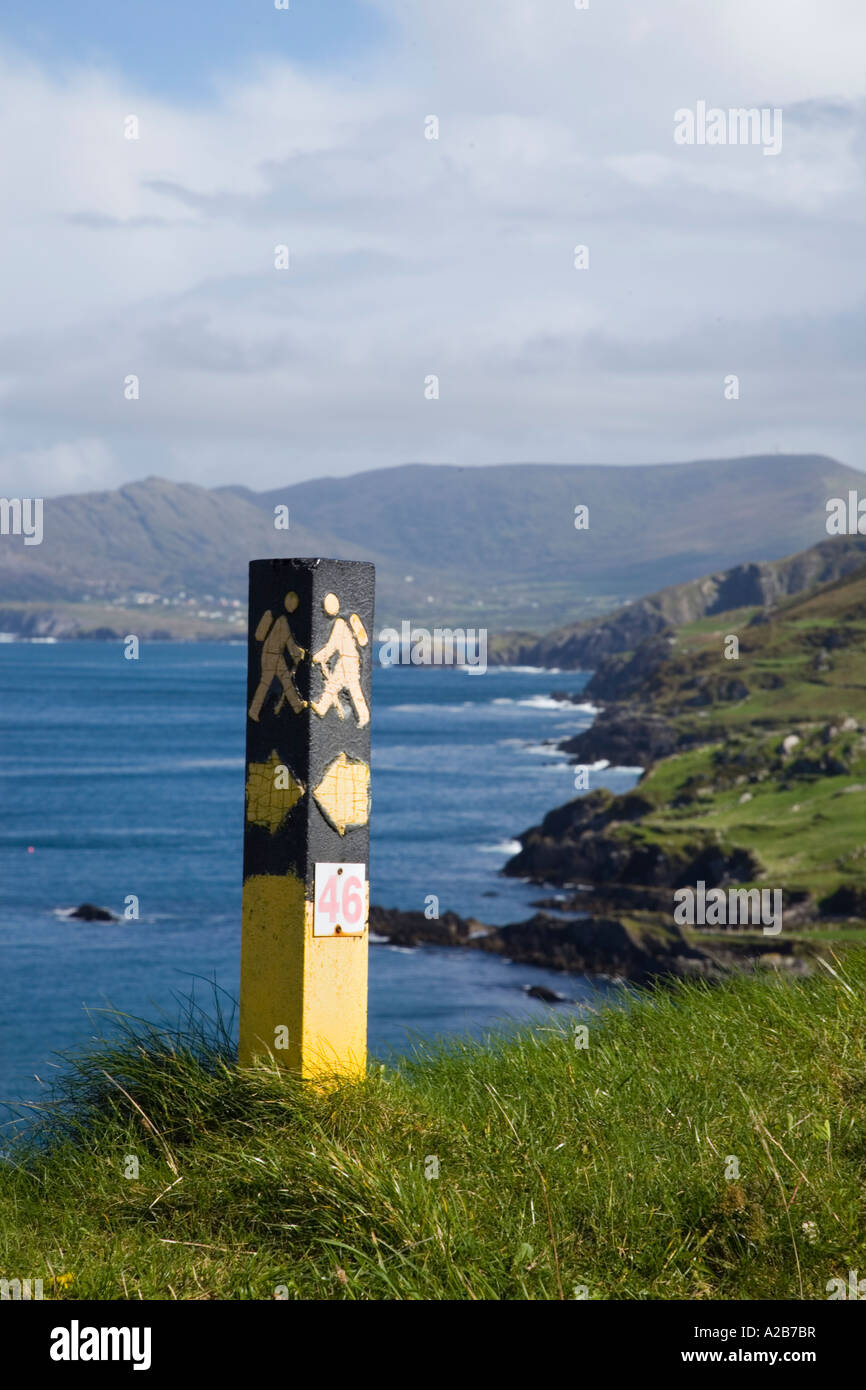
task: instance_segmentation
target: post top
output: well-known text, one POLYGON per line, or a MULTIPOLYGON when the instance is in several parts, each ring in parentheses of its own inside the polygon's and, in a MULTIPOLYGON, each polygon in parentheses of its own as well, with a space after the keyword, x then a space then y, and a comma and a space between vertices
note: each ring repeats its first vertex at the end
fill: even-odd
POLYGON ((250 571, 257 566, 268 566, 273 568, 294 567, 313 568, 325 565, 335 565, 365 568, 374 571, 375 567, 371 562, 362 560, 348 560, 329 557, 267 557, 249 560, 250 571))

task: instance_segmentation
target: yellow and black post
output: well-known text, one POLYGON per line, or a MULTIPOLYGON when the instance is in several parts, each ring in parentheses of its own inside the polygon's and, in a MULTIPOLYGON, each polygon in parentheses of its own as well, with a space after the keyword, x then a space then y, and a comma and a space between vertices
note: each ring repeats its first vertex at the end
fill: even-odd
POLYGON ((304 1077, 361 1075, 366 1065, 370 779, 370 723, 374 569, 371 564, 323 559, 266 559, 250 563, 244 864, 239 1057, 242 1065, 263 1054, 304 1077))

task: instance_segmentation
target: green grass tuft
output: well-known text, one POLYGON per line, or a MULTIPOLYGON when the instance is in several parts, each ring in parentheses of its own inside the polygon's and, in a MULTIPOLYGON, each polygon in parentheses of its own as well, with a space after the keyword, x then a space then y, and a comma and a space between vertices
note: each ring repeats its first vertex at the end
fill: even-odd
POLYGON ((863 1172, 866 1155, 866 951, 852 949, 841 964, 796 982, 770 976, 740 977, 713 987, 690 982, 640 995, 628 1008, 606 1010, 590 1023, 587 1049, 553 1013, 550 1028, 506 1039, 431 1048, 389 1070, 375 1065, 362 1083, 315 1090, 265 1064, 242 1072, 233 1063, 223 1030, 166 1032, 131 1024, 75 1064, 33 1132, 13 1143, 12 1161, 0 1166, 0 1276, 43 1278, 47 1296, 62 1298, 553 1299, 575 1297, 575 1285, 602 1299, 826 1298, 827 1280, 866 1266, 863 1172), (125 1177, 129 1155, 139 1159, 138 1178, 125 1177))

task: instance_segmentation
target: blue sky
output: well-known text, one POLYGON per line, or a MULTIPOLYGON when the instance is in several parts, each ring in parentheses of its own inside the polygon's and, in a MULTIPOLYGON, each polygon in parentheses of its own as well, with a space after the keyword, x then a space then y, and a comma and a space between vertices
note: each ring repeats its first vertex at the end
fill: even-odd
POLYGON ((386 30, 380 13, 363 0, 290 0, 290 10, 275 10, 272 0, 209 0, 203 4, 185 0, 75 0, 45 4, 34 0, 4 0, 0 12, 0 36, 46 67, 60 69, 76 63, 109 66, 135 77, 136 86, 180 100, 200 98, 208 93, 213 75, 224 74, 261 57, 335 68, 369 52, 383 40, 386 30))

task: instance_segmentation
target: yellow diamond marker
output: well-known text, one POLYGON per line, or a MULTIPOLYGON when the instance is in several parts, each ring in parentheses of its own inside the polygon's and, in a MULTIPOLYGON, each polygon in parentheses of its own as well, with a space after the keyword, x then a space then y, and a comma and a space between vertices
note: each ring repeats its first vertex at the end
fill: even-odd
POLYGON ((274 834, 281 826, 292 809, 303 797, 305 789, 274 751, 267 763, 249 763, 246 788, 247 804, 247 820, 254 824, 266 827, 274 834))
POLYGON ((347 757, 342 751, 327 768, 318 786, 314 788, 313 795, 331 825, 343 836, 348 828, 363 826, 368 822, 370 810, 370 771, 368 765, 361 760, 347 757))

